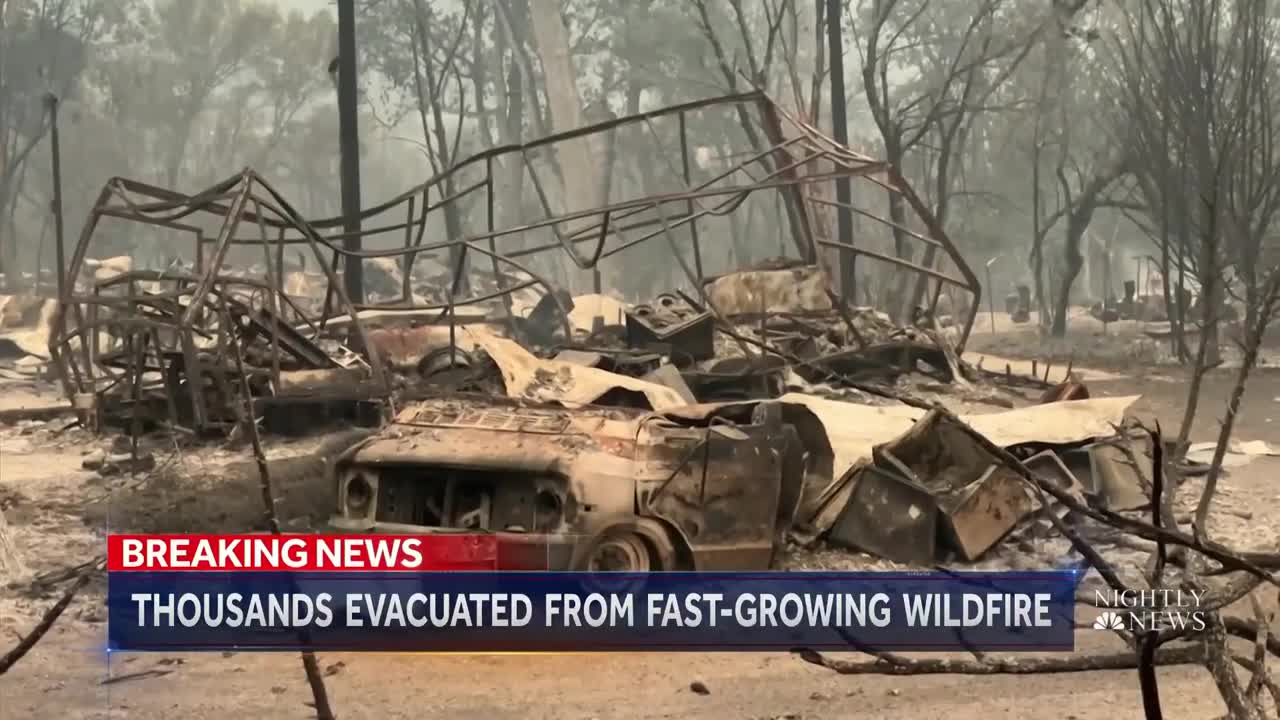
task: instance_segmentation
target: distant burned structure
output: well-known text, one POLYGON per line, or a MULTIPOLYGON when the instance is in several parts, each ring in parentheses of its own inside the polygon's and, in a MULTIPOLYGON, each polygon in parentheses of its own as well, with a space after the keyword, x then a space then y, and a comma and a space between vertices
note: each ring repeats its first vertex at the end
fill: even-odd
MULTIPOLYGON (((954 318, 962 347, 974 321, 980 287, 974 275, 918 197, 891 166, 837 144, 784 112, 763 93, 752 92, 681 104, 474 155, 427 182, 362 213, 362 251, 345 250, 341 218, 307 220, 265 180, 249 169, 193 196, 117 177, 106 184, 88 218, 70 261, 50 340, 50 353, 75 407, 102 417, 138 417, 121 408, 146 408, 142 416, 199 431, 224 429, 235 421, 236 359, 241 355, 256 403, 266 406, 294 402, 376 402, 392 389, 369 328, 377 324, 447 325, 451 349, 456 324, 502 316, 512 323, 512 294, 532 289, 560 311, 548 314, 572 338, 560 283, 549 276, 566 268, 592 272, 595 292, 603 290, 600 267, 622 269, 621 254, 661 236, 704 311, 719 314, 706 289, 710 266, 728 261, 729 252, 709 253, 708 244, 758 231, 749 204, 770 201, 794 253, 805 263, 822 267, 841 254, 888 264, 917 279, 915 297, 931 282, 926 312, 934 316, 944 286, 969 294, 965 316, 954 318), (104 220, 125 221, 131 237, 151 237, 173 259, 168 268, 81 279, 104 220), (826 239, 824 219, 837 204, 830 184, 843 176, 865 181, 866 191, 854 196, 881 205, 892 194, 914 214, 911 223, 895 222, 861 205, 846 208, 885 234, 848 247, 826 239), (578 141, 603 150, 599 206, 573 211, 562 148, 578 141), (740 128, 748 146, 706 162, 707 148, 690 146, 691 125, 709 128, 740 128), (353 261, 381 279, 372 299, 347 297, 340 270, 353 261), (611 162, 620 143, 633 152, 656 153, 639 182, 614 181, 628 169, 611 162), (884 249, 907 241, 924 246, 922 265, 884 249), (526 195, 537 201, 531 222, 522 209, 526 195), (955 273, 933 267, 939 250, 955 273), (628 187, 641 190, 621 200, 610 196, 628 187)), ((853 301, 852 272, 840 285, 841 306, 853 301)))
MULTIPOLYGON (((340 282, 330 282, 318 318, 284 290, 282 253, 289 243, 310 243, 318 254, 326 241, 251 169, 197 195, 188 196, 130 180, 112 179, 102 191, 73 254, 51 334, 50 351, 65 389, 77 410, 143 421, 150 415, 199 431, 222 429, 237 422, 241 367, 255 396, 272 399, 332 394, 324 386, 343 381, 342 399, 375 399, 386 382, 375 353, 361 369, 339 361, 336 346, 324 347, 320 338, 325 322, 341 310, 355 321, 356 313, 340 282), (77 283, 102 218, 120 218, 191 236, 195 263, 164 269, 96 273, 77 283), (227 267, 228 249, 243 244, 260 245, 266 270, 258 277, 227 267), (258 228, 259 238, 245 238, 236 234, 245 224, 258 228), (205 223, 210 217, 220 220, 211 235, 205 223)), ((323 265, 329 280, 338 278, 329 264, 323 265)), ((352 324, 357 333, 364 331, 358 321, 352 324)))

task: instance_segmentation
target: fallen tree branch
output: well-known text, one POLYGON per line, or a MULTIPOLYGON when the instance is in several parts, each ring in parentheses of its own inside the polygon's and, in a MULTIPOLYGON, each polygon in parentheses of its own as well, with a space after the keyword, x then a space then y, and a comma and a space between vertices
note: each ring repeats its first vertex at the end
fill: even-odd
MULTIPOLYGON (((1238 555, 1243 559, 1262 569, 1275 570, 1280 569, 1280 554, 1267 552, 1243 552, 1238 555)), ((1209 576, 1221 575, 1237 571, 1236 569, 1223 567, 1209 570, 1202 574, 1209 576)))
MULTIPOLYGON (((1138 641, 1139 653, 1138 676, 1147 720, 1162 720, 1163 716, 1154 661, 1160 645, 1160 632, 1154 629, 1142 634, 1138 641)), ((1152 523, 1154 527, 1163 529, 1162 518, 1166 508, 1165 496, 1162 439, 1158 427, 1154 432, 1148 431, 1153 450, 1153 475, 1151 483, 1152 512, 1152 523)), ((1149 581, 1152 587, 1162 587, 1164 579, 1165 567, 1168 558, 1167 545, 1163 540, 1157 540, 1153 557, 1154 561, 1149 581)), ((1136 466, 1137 462, 1126 442, 1125 450, 1136 466)), ((1123 436, 1129 440, 1127 433, 1123 436)))
POLYGON ((4 674, 19 660, 32 649, 51 628, 60 616, 70 604, 75 596, 88 582, 91 575, 89 571, 85 570, 77 577, 76 581, 69 586, 57 602, 47 610, 37 625, 13 648, 0 658, 0 675, 4 674))
POLYGON ((41 591, 81 575, 88 574, 101 570, 105 562, 105 555, 99 555, 92 559, 74 566, 46 572, 33 578, 29 584, 30 589, 34 591, 41 591))
POLYGON ((1270 637, 1269 626, 1273 617, 1266 613, 1258 599, 1256 594, 1251 594, 1249 598, 1257 623, 1259 631, 1255 639, 1255 651, 1253 659, 1256 666, 1252 672, 1252 676, 1245 692, 1245 696, 1257 704, 1259 695, 1270 679, 1266 666, 1267 642, 1270 637))
POLYGON ((1087 541, 1077 532, 1067 524, 1051 509, 1042 489, 1038 488, 1042 514, 1048 518, 1058 532, 1062 533, 1072 546, 1099 574, 1107 584, 1115 590, 1123 592, 1129 589, 1120 579, 1118 574, 1109 562, 1087 541))
POLYGON ((1225 608, 1243 599, 1259 587, 1262 583, 1253 576, 1243 575, 1217 589, 1215 593, 1202 598, 1198 609, 1202 611, 1217 611, 1225 608))
POLYGON ((173 670, 152 669, 111 676, 100 681, 98 685, 110 685, 142 679, 148 679, 165 676, 171 674, 173 670))
MULTIPOLYGON (((917 659, 885 653, 879 655, 879 659, 871 661, 856 661, 833 659, 811 649, 801 649, 794 652, 804 661, 847 675, 917 675, 940 674, 981 675, 1016 674, 1049 674, 1134 669, 1138 667, 1138 656, 1129 652, 1095 655, 1078 655, 1020 658, 998 657, 981 661, 927 658, 917 659)), ((1155 666, 1202 664, 1205 655, 1199 646, 1160 649, 1151 660, 1155 666)))
POLYGON ((1012 469, 1025 481, 1051 495, 1068 509, 1078 514, 1152 541, 1160 541, 1188 548, 1235 570, 1241 570, 1280 588, 1280 581, 1261 568, 1217 543, 1199 540, 1181 531, 1155 527, 1147 523, 1132 519, 1110 510, 1096 509, 1078 501, 1070 493, 1051 482, 1034 477, 1017 458, 976 431, 955 414, 940 404, 934 404, 936 408, 954 422, 967 429, 977 443, 1012 469))
MULTIPOLYGON (((1227 633, 1240 638, 1252 641, 1256 641, 1259 629, 1256 622, 1240 617, 1225 616, 1222 618, 1227 633)), ((1280 638, 1267 632, 1266 647, 1267 651, 1280 658, 1280 638)))
MULTIPOLYGON (((1271 694, 1276 708, 1280 709, 1280 685, 1273 679, 1269 675, 1264 673, 1262 682, 1264 686, 1271 694)), ((1252 660, 1236 654, 1232 654, 1232 660, 1246 670, 1253 673, 1258 672, 1259 666, 1252 660)))
POLYGON ((1228 650, 1225 630, 1220 618, 1215 612, 1208 616, 1207 626, 1201 638, 1205 665, 1209 671, 1228 710, 1228 717, 1232 720, 1262 720, 1261 710, 1249 700, 1233 665, 1233 659, 1228 650))
POLYGON ((1192 528, 1197 541, 1207 539, 1210 509, 1222 471, 1224 458, 1241 405, 1249 375, 1256 365, 1263 338, 1277 308, 1277 302, 1280 297, 1280 273, 1273 270, 1269 275, 1263 291, 1261 306, 1252 308, 1255 314, 1253 326, 1248 328, 1245 341, 1242 346, 1243 354, 1234 385, 1228 399, 1226 413, 1220 421, 1219 434, 1201 495, 1196 510, 1192 528))

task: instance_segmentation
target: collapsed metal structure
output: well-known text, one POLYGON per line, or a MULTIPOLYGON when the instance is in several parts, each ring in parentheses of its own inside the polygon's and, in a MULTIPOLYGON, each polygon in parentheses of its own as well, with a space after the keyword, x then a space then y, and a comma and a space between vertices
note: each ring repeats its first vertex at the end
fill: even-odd
POLYGON ((107 182, 86 221, 68 266, 50 341, 50 353, 74 406, 87 412, 111 402, 137 405, 152 396, 169 423, 204 432, 235 422, 234 414, 218 410, 239 391, 229 381, 243 364, 256 402, 331 399, 376 400, 390 392, 385 369, 365 328, 371 310, 452 324, 460 307, 503 301, 509 313, 512 292, 538 286, 558 305, 557 287, 526 258, 556 251, 582 271, 661 235, 702 302, 715 312, 704 291, 704 242, 698 222, 733 215, 753 194, 772 193, 781 202, 792 243, 801 260, 822 266, 832 254, 882 261, 934 284, 928 312, 934 313, 944 285, 972 294, 958 344, 963 345, 975 321, 980 283, 927 208, 894 167, 841 146, 784 111, 760 91, 682 104, 618 119, 519 145, 496 147, 470 157, 424 183, 362 213, 360 239, 395 236, 395 248, 346 250, 341 218, 307 220, 251 168, 193 196, 118 177, 107 182), (660 142, 659 121, 675 122, 679 157, 662 156, 684 187, 678 191, 637 196, 578 211, 556 210, 547 178, 555 175, 554 146, 583 139, 605 139, 611 149, 619 131, 649 133, 660 142), (104 217, 189 235, 194 249, 187 262, 163 271, 131 271, 78 284, 104 217), (686 119, 700 113, 741 122, 754 146, 748 154, 694 181, 686 119), (833 206, 857 214, 925 247, 924 265, 868 247, 836 244, 818 231, 820 214, 833 206), (842 205, 821 192, 822 185, 846 177, 866 181, 876 192, 897 194, 915 214, 918 231, 855 205, 842 205), (393 257, 403 276, 398 296, 372 303, 348 297, 340 273, 344 263, 373 261, 393 257), (501 227, 498 170, 520 164, 542 209, 540 220, 501 227), (286 290, 285 248, 307 246, 322 271, 323 297, 311 307, 286 290), (416 264, 442 250, 449 255, 449 272, 438 302, 425 301, 410 288, 416 264), (262 273, 256 276, 229 267, 229 251, 239 245, 261 253, 262 273), (473 257, 488 258, 496 288, 470 291, 473 257), (959 273, 959 277, 931 267, 939 249, 959 273), (441 216, 446 219, 443 239, 427 239, 441 216), (679 235, 687 238, 694 262, 685 261, 679 235), (548 241, 528 243, 527 236, 550 233, 548 241))

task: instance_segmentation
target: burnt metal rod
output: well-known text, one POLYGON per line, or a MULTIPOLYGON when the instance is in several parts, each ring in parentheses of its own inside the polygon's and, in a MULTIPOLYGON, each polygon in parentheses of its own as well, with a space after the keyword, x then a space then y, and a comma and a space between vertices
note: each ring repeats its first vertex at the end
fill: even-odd
MULTIPOLYGON (((139 440, 142 430, 142 413, 140 409, 142 401, 142 388, 145 369, 145 359, 146 337, 145 332, 140 331, 129 334, 128 344, 134 352, 134 371, 132 379, 131 395, 132 403, 132 419, 130 431, 130 456, 133 470, 137 470, 139 440)), ((175 423, 177 418, 172 418, 175 423)))
MULTIPOLYGON (((268 464, 257 427, 255 405, 245 368, 239 333, 240 329, 237 325, 235 330, 229 330, 227 336, 237 373, 240 381, 238 390, 241 395, 242 407, 239 413, 242 426, 249 438, 260 481, 259 487, 264 505, 265 518, 272 535, 282 535, 282 528, 276 512, 276 498, 268 464)), ((330 705, 327 690, 314 652, 305 648, 300 652, 305 674, 313 694, 317 720, 334 720, 335 716, 330 705)), ((222 309, 222 322, 231 328, 231 317, 224 302, 222 309)), ((304 647, 310 645, 310 633, 303 629, 298 633, 304 647)))
MULTIPOLYGON (((411 248, 422 253, 455 246, 459 243, 495 237, 507 237, 545 228, 558 232, 557 226, 577 220, 601 216, 606 212, 618 213, 613 221, 636 214, 637 210, 648 210, 654 202, 664 203, 724 196, 733 196, 717 204, 714 208, 700 211, 695 218, 711 215, 719 217, 736 210, 747 194, 760 190, 783 189, 798 184, 813 184, 837 177, 838 173, 822 173, 789 180, 768 179, 755 185, 714 188, 687 193, 671 193, 653 197, 634 198, 594 209, 556 215, 549 214, 537 222, 506 228, 490 233, 477 233, 458 239, 441 241, 411 248)), ((585 225, 571 233, 560 232, 557 242, 519 251, 523 255, 564 246, 560 239, 575 244, 599 242, 597 234, 582 238, 586 232, 596 233, 601 226, 597 224, 585 225)), ((363 258, 391 257, 402 255, 411 249, 403 247, 353 252, 337 246, 333 241, 336 236, 317 236, 324 245, 342 255, 357 255, 363 258)), ((613 248, 606 252, 594 252, 591 260, 576 260, 582 269, 589 268, 596 258, 612 256, 624 248, 613 248)), ((674 225, 680 226, 688 221, 689 215, 673 215, 669 219, 682 219, 674 225)), ((631 227, 654 225, 654 221, 649 220, 631 227)), ((387 226, 388 232, 401 226, 387 226)), ((660 231, 646 237, 656 237, 660 231)), ((544 212, 549 205, 544 202, 544 212)), ((242 239, 239 244, 249 244, 242 239)), ((540 184, 535 180, 535 189, 540 184)))
POLYGON ((975 286, 967 285, 967 280, 952 277, 940 272, 892 255, 888 255, 870 250, 853 246, 844 246, 832 241, 818 239, 817 244, 823 247, 833 248, 842 254, 859 255, 911 270, 916 273, 925 275, 962 288, 971 292, 975 292, 975 286))
MULTIPOLYGON (((686 188, 691 187, 691 173, 690 168, 686 116, 682 111, 678 116, 683 178, 686 188)), ((698 282, 703 282, 704 272, 699 237, 695 221, 690 223, 690 232, 693 251, 694 265, 698 282)), ((691 217, 694 213, 694 201, 690 198, 687 202, 687 212, 691 217)))
MULTIPOLYGON (((339 47, 337 62, 337 80, 341 169, 341 201, 343 214, 344 250, 359 252, 362 248, 360 205, 360 187, 357 70, 354 0, 337 0, 339 47)), ((344 260, 344 283, 350 302, 359 303, 365 300, 362 275, 363 260, 357 257, 349 257, 344 260)))
POLYGON ((261 237, 265 264, 266 296, 265 308, 271 313, 270 334, 272 376, 272 384, 278 391, 281 370, 280 363, 280 308, 279 297, 284 291, 283 267, 279 266, 273 271, 269 242, 259 203, 255 198, 253 205, 255 214, 258 219, 258 226, 261 237))
POLYGON ((882 217, 874 213, 855 206, 852 202, 844 203, 829 200, 810 194, 806 194, 805 199, 809 202, 832 208, 843 209, 849 212, 876 222, 916 239, 927 246, 938 247, 943 247, 942 243, 919 233, 902 224, 882 217))
POLYGON ((998 260, 1000 256, 996 256, 987 261, 985 265, 988 294, 988 305, 991 327, 991 332, 994 334, 996 330, 994 310, 994 294, 991 276, 991 266, 998 260))
MULTIPOLYGON (((763 101, 767 98, 761 90, 722 96, 705 98, 580 127, 572 130, 543 136, 529 142, 496 146, 462 159, 458 164, 427 181, 389 200, 363 211, 361 217, 368 217, 379 213, 403 201, 407 195, 419 192, 423 186, 440 182, 443 174, 456 173, 470 165, 507 154, 553 146, 564 141, 589 135, 629 124, 643 122, 647 119, 666 117, 679 113, 717 106, 734 106, 742 103, 763 101)), ((339 218, 324 218, 310 222, 318 230, 340 225, 339 218)), ((777 148, 770 148, 760 153, 765 156, 774 152, 777 148)), ((786 142, 799 142, 803 140, 802 135, 786 142)))
MULTIPOLYGON (((415 256, 411 250, 401 257, 402 285, 401 289, 402 301, 408 304, 412 304, 412 295, 411 278, 415 256)), ((407 218, 404 228, 405 246, 409 248, 412 244, 413 221, 416 196, 410 196, 407 205, 407 218)))
POLYGON ((487 158, 485 167, 486 231, 489 235, 488 241, 490 253, 491 266, 497 288, 501 294, 505 315, 508 323, 513 323, 512 316, 512 301, 507 289, 505 277, 497 259, 496 239, 493 234, 496 226, 495 209, 495 188, 493 176, 494 168, 492 158, 487 158))
MULTIPOLYGON (((57 287, 59 299, 63 297, 65 288, 65 260, 60 151, 60 141, 57 116, 58 98, 52 93, 48 93, 45 98, 49 114, 51 150, 51 162, 53 190, 51 211, 53 215, 55 231, 55 254, 57 287)), ((37 268, 37 284, 39 280, 40 268, 37 268)))
MULTIPOLYGON (((827 0, 826 19, 830 79, 831 117, 834 141, 842 147, 848 146, 848 135, 843 58, 842 16, 840 0, 827 0)), ((847 206, 851 204, 851 186, 848 176, 836 178, 836 188, 837 202, 843 206, 837 209, 838 241, 843 245, 852 245, 852 218, 847 206)), ((852 267, 849 258, 842 254, 840 260, 842 294, 852 283, 852 267)))

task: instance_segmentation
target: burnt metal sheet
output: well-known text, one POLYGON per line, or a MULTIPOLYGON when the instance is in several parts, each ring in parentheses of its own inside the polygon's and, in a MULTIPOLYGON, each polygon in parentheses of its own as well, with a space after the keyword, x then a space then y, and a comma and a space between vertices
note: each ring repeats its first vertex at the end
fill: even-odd
MULTIPOLYGON (((1035 476, 1051 482, 1066 492, 1072 493, 1081 504, 1085 503, 1086 490, 1075 473, 1058 453, 1052 450, 1045 450, 1023 461, 1023 465, 1035 476)), ((1065 508, 1054 501, 1055 512, 1063 518, 1068 512, 1065 508)), ((1085 470, 1088 471, 1088 457, 1086 452, 1079 456, 1084 460, 1085 470)))
POLYGON ((1060 451, 1061 462, 1074 478, 1078 480, 1081 491, 1096 502, 1115 510, 1132 510, 1147 507, 1150 502, 1150 478, 1153 471, 1150 440, 1144 433, 1130 433, 1127 442, 1123 436, 1094 442, 1060 451))
POLYGON ((679 393, 667 386, 568 362, 540 359, 516 342, 477 328, 462 329, 501 369, 506 392, 509 397, 536 402, 558 402, 569 405, 612 405, 662 411, 688 403, 679 393))
POLYGON ((877 466, 868 466, 857 471, 850 499, 830 530, 829 539, 832 543, 865 552, 897 562, 916 565, 928 565, 934 561, 938 524, 938 509, 936 500, 928 489, 898 474, 877 466))
POLYGON ((673 524, 693 546, 700 570, 716 570, 767 567, 776 546, 776 526, 784 467, 774 445, 782 430, 781 424, 743 425, 714 424, 705 428, 679 428, 646 422, 647 440, 641 444, 650 461, 663 468, 661 483, 654 477, 641 492, 641 502, 648 512, 673 524))
POLYGON ((353 398, 370 398, 377 397, 381 390, 381 386, 372 381, 367 370, 361 367, 306 370, 281 371, 274 395, 276 399, 287 398, 321 398, 330 399, 353 398))
POLYGON ((1084 494, 1089 497, 1099 497, 1101 493, 1101 488, 1093 471, 1093 459, 1088 445, 1061 450, 1058 454, 1060 460, 1066 468, 1079 483, 1084 494))
POLYGON ((601 368, 605 357, 600 353, 567 349, 559 352, 554 359, 559 362, 565 362, 580 365, 586 367, 601 368))
POLYGON ((682 373, 693 392, 701 402, 721 402, 781 396, 785 388, 784 376, 790 366, 785 359, 776 355, 747 357, 729 357, 710 363, 702 370, 689 369, 682 373))
POLYGON ((955 379, 947 360, 945 351, 934 344, 912 341, 894 341, 872 345, 864 348, 836 352, 816 359, 807 364, 796 366, 795 371, 808 382, 823 382, 833 375, 855 381, 887 376, 894 377, 921 369, 921 362, 928 368, 928 374, 943 382, 950 382, 955 379))
POLYGON ((928 491, 934 499, 943 518, 943 541, 958 551, 967 560, 976 560, 1036 508, 1020 477, 976 441, 971 430, 933 409, 899 438, 872 451, 876 464, 882 467, 892 467, 928 491))
POLYGON ((707 284, 707 295, 713 305, 726 317, 747 318, 777 313, 800 314, 821 314, 830 312, 835 308, 828 293, 830 281, 825 272, 817 265, 803 265, 798 267, 771 269, 745 269, 720 276, 707 284))
POLYGON ((901 436, 875 449, 874 455, 895 457, 920 483, 936 494, 943 495, 961 490, 980 478, 992 464, 997 464, 997 459, 972 439, 967 428, 951 421, 947 416, 932 409, 901 436))
POLYGON ((1025 484, 1017 473, 1002 465, 993 465, 978 479, 965 488, 939 501, 943 522, 943 541, 958 551, 962 558, 968 561, 976 560, 1002 539, 1025 517, 1035 509, 1035 504, 1029 495, 1025 484))
POLYGON ((811 538, 818 531, 814 526, 816 516, 829 504, 833 485, 843 486, 841 479, 833 483, 833 478, 843 478, 848 467, 839 460, 824 422, 813 409, 800 402, 754 400, 753 401, 691 405, 666 411, 661 415, 664 419, 681 425, 699 427, 727 420, 741 425, 757 422, 757 410, 763 406, 775 408, 781 413, 783 430, 790 438, 790 430, 794 430, 802 455, 802 477, 792 480, 788 474, 784 476, 781 507, 790 505, 790 494, 798 494, 797 506, 792 514, 793 520, 789 527, 793 539, 811 538))
POLYGON ((698 400, 676 367, 671 363, 661 365, 656 369, 640 378, 645 381, 666 386, 676 392, 689 404, 696 404, 698 400))
POLYGON ((1103 502, 1110 508, 1116 510, 1132 510, 1147 507, 1150 503, 1149 484, 1153 469, 1150 437, 1144 433, 1132 433, 1124 437, 1096 442, 1088 446, 1093 478, 1103 502))
POLYGON ((567 412, 514 406, 508 407, 486 407, 476 404, 450 403, 442 406, 428 404, 408 409, 397 417, 398 423, 435 427, 474 428, 511 432, 563 434, 571 428, 571 417, 567 412))
POLYGON ((1055 451, 1045 450, 1023 461, 1024 466, 1035 476, 1052 482, 1061 489, 1070 491, 1079 487, 1079 481, 1055 451))

